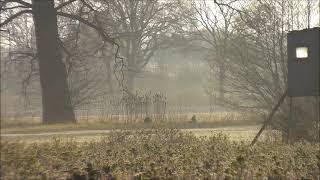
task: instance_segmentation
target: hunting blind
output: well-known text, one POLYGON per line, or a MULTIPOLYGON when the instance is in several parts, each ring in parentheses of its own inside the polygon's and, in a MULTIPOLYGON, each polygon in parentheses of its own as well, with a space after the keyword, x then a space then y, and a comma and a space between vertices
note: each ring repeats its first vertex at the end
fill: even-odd
POLYGON ((319 86, 320 82, 320 27, 314 28, 297 31, 293 31, 289 32, 287 36, 288 56, 288 94, 290 97, 307 96, 320 96, 320 90, 319 86))
MULTIPOLYGON (((290 123, 288 124, 289 130, 287 134, 287 141, 291 133, 291 129, 296 126, 296 122, 293 119, 293 105, 292 107, 294 97, 312 96, 319 97, 320 95, 320 26, 315 28, 296 31, 292 31, 287 34, 287 42, 288 64, 288 87, 277 103, 273 108, 271 112, 268 116, 265 122, 251 143, 251 145, 254 145, 259 137, 266 127, 271 122, 274 115, 278 109, 284 101, 287 95, 290 97, 290 123)), ((318 113, 319 114, 318 118, 319 120, 320 114, 320 102, 319 100, 318 113)))

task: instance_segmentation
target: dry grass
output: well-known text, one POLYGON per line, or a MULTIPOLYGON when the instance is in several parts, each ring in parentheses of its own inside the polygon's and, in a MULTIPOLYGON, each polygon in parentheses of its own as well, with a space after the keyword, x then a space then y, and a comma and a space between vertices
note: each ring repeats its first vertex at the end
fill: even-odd
MULTIPOLYGON (((154 115, 154 121, 168 122, 175 122, 180 123, 189 122, 192 116, 195 115, 197 122, 206 123, 211 123, 215 122, 219 123, 224 122, 232 123, 243 122, 261 122, 261 117, 259 114, 246 112, 215 112, 211 113, 170 113, 166 114, 164 119, 156 119, 156 115, 154 115)), ((78 124, 103 123, 118 124, 139 123, 143 122, 143 118, 134 118, 123 115, 95 116, 78 116, 77 119, 78 124), (132 121, 128 121, 129 118, 132 121)), ((1 128, 19 127, 36 126, 41 125, 41 117, 20 117, 18 118, 11 118, 1 119, 1 128)))
MULTIPOLYGON (((64 140, 68 140, 72 139, 74 141, 82 143, 83 142, 91 142, 98 141, 102 138, 106 137, 111 133, 115 131, 124 131, 120 129, 115 130, 83 130, 56 132, 41 133, 37 133, 31 134, 28 130, 28 134, 2 134, 2 139, 13 142, 24 142, 33 143, 44 142, 48 142, 55 138, 58 138, 64 140)), ((231 141, 240 142, 238 141, 250 142, 254 137, 259 130, 260 126, 254 125, 248 126, 241 126, 219 127, 217 128, 181 129, 181 132, 186 133, 190 133, 198 137, 210 137, 215 135, 222 134, 228 137, 231 141)), ((276 131, 266 130, 262 135, 259 140, 268 140, 275 141, 281 140, 281 134, 276 131)), ((139 131, 143 129, 125 129, 130 132, 139 131)), ((155 129, 154 128, 149 129, 155 129)))

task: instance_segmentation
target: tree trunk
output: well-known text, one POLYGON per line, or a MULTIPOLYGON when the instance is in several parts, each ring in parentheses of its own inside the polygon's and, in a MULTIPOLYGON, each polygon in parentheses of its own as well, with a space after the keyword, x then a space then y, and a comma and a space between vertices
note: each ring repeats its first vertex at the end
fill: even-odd
POLYGON ((42 96, 43 118, 44 123, 73 122, 75 122, 75 117, 72 105, 71 104, 70 95, 67 82, 67 74, 65 66, 62 60, 62 55, 58 41, 58 35, 56 11, 54 8, 54 0, 32 0, 34 14, 33 14, 35 29, 37 49, 37 53, 39 61, 40 80, 42 96))
POLYGON ((136 74, 135 69, 136 71, 135 58, 135 53, 131 53, 130 55, 129 52, 127 56, 128 58, 128 69, 126 83, 126 87, 129 92, 133 93, 134 89, 134 82, 136 74))
POLYGON ((132 94, 134 90, 134 86, 135 74, 131 72, 128 72, 127 83, 126 85, 128 90, 129 90, 132 94))
POLYGON ((112 96, 114 93, 113 83, 112 80, 112 76, 111 63, 109 59, 108 60, 108 61, 106 65, 107 67, 106 66, 107 70, 107 82, 109 90, 109 92, 112 96))
POLYGON ((225 82, 224 84, 225 78, 225 66, 223 62, 222 62, 219 67, 219 99, 222 103, 224 100, 224 86, 225 82))
POLYGON ((112 56, 106 54, 104 50, 103 49, 102 54, 103 58, 105 58, 106 71, 107 75, 107 81, 109 92, 107 93, 111 93, 109 94, 114 95, 114 91, 112 79, 112 70, 111 66, 112 56))

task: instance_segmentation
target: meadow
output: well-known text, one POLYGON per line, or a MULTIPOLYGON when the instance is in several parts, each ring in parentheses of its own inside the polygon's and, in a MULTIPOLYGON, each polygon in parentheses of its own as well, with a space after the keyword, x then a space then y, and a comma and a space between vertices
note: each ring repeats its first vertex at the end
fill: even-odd
POLYGON ((211 113, 167 113, 164 118, 154 117, 152 118, 152 122, 146 124, 142 119, 146 116, 141 117, 137 117, 122 115, 111 115, 107 116, 103 115, 95 115, 87 116, 82 114, 77 117, 77 123, 50 124, 52 125, 42 124, 40 117, 26 116, 6 118, 1 118, 1 133, 32 133, 51 132, 77 130, 101 130, 124 129, 136 129, 158 127, 177 128, 182 129, 205 128, 213 128, 222 127, 239 126, 256 125, 261 124, 262 120, 261 116, 255 113, 237 112, 215 112, 211 113), (192 123, 191 118, 195 115, 196 117, 196 121, 192 123))
POLYGON ((197 136, 203 136, 215 134, 221 132, 227 135, 233 140, 240 141, 238 140, 251 141, 261 125, 260 117, 255 114, 248 114, 236 112, 217 112, 215 113, 175 113, 167 114, 164 120, 157 119, 151 122, 144 122, 143 119, 136 119, 128 121, 124 118, 133 119, 124 116, 102 117, 93 116, 89 117, 79 117, 77 123, 49 124, 42 124, 37 118, 31 119, 27 119, 26 117, 19 119, 9 119, 1 121, 1 133, 2 139, 13 141, 19 141, 38 142, 47 141, 54 137, 63 138, 74 138, 78 141, 96 140, 98 138, 107 135, 110 131, 115 130, 133 131, 137 130, 159 128, 180 129, 184 132, 190 132, 197 136), (196 121, 191 120, 194 115, 196 116, 196 121))

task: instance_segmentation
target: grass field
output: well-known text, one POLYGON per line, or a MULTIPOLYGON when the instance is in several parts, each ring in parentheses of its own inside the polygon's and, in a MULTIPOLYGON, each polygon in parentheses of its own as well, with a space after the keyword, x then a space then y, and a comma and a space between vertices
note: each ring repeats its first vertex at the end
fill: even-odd
POLYGON ((159 128, 180 129, 184 132, 190 132, 197 136, 211 136, 220 132, 228 136, 231 140, 242 141, 250 141, 258 131, 261 121, 257 115, 234 112, 222 112, 218 113, 199 113, 172 114, 168 115, 166 121, 155 121, 151 123, 145 123, 141 120, 133 121, 115 121, 110 119, 104 120, 97 120, 95 117, 86 121, 80 121, 74 124, 54 124, 50 125, 46 124, 41 124, 38 120, 32 121, 23 120, 17 121, 2 121, 1 137, 7 140, 37 142, 47 141, 55 137, 62 138, 72 138, 79 142, 87 141, 98 140, 112 131, 119 130, 125 130, 129 131, 134 130, 159 128), (195 122, 191 122, 190 119, 195 114, 198 120, 195 122))
POLYGON ((76 124, 63 124, 45 125, 41 123, 40 118, 28 118, 26 117, 18 119, 1 119, 1 133, 30 133, 53 132, 59 131, 82 130, 101 130, 124 129, 130 129, 160 127, 175 128, 182 129, 205 128, 212 128, 236 126, 256 125, 261 124, 262 120, 260 115, 252 113, 230 112, 216 112, 212 113, 185 113, 181 114, 177 113, 170 113, 166 115, 165 119, 155 120, 151 123, 144 123, 142 118, 128 120, 128 117, 122 116, 115 116, 101 117, 95 116, 83 118, 79 117, 76 124), (196 117, 196 122, 192 123, 190 119, 194 114, 196 117))
MULTIPOLYGON (((106 136, 114 131, 120 131, 119 130, 79 130, 48 132, 34 132, 32 133, 27 131, 23 131, 28 133, 23 134, 21 133, 2 133, 1 137, 4 140, 16 141, 39 142, 48 142, 54 138, 67 139, 72 139, 78 142, 92 141, 96 141, 106 136)), ((199 128, 185 129, 181 129, 181 131, 187 133, 191 133, 197 137, 212 136, 221 133, 227 136, 234 141, 251 141, 254 137, 258 131, 259 126, 255 125, 250 125, 246 126, 233 126, 229 127, 207 128, 199 128)), ((142 129, 127 129, 127 131, 133 131, 140 130, 142 129)))

